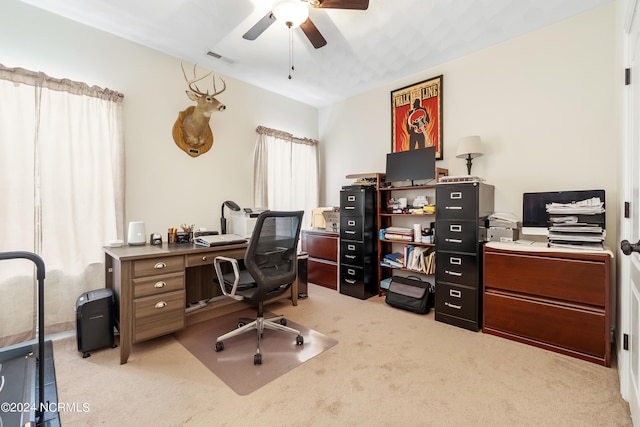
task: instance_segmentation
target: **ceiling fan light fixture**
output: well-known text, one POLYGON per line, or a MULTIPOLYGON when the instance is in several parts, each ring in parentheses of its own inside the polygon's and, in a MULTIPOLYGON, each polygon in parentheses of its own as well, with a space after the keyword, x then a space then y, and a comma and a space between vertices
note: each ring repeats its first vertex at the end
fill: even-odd
POLYGON ((277 20, 283 22, 288 28, 297 27, 304 22, 305 22, 309 15, 309 11, 306 4, 299 0, 277 0, 273 2, 272 11, 277 20))

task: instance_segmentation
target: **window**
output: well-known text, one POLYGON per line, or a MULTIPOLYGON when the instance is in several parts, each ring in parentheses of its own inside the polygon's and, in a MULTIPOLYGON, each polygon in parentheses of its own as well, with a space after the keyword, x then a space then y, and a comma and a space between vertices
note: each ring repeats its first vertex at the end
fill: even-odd
POLYGON ((318 207, 319 200, 318 177, 318 156, 317 141, 305 138, 297 138, 288 133, 258 126, 257 130, 258 136, 254 157, 254 205, 272 210, 304 210, 306 219, 303 224, 310 224, 311 209, 318 207))
MULTIPOLYGON (((27 251, 37 253, 45 261, 45 316, 46 334, 71 329, 75 326, 74 308, 77 297, 84 291, 104 287, 104 256, 102 248, 108 241, 123 235, 124 209, 124 146, 121 121, 122 95, 116 92, 66 80, 54 79, 43 74, 17 68, 9 69, 0 65, 0 195, 2 202, 0 209, 0 222, 7 230, 0 242, 0 251, 27 251)), ((3 308, 0 318, 0 346, 23 341, 33 335, 35 327, 35 281, 33 265, 23 260, 9 260, 0 265, 0 298, 3 308)))

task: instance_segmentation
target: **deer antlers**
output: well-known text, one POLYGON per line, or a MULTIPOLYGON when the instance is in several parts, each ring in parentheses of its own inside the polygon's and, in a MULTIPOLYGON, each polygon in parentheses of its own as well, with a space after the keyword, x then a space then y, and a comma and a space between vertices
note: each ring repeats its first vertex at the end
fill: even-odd
MULTIPOLYGON (((209 96, 208 89, 206 93, 199 90, 195 83, 202 80, 212 74, 214 72, 210 72, 201 77, 197 77, 196 72, 196 64, 194 64, 193 73, 193 79, 189 79, 187 76, 182 63, 181 62, 181 66, 183 73, 184 78, 187 82, 189 89, 196 94, 200 96, 209 96)), ((223 83, 223 87, 221 91, 217 91, 216 87, 215 76, 213 76, 213 80, 214 92, 211 96, 216 96, 220 94, 226 90, 226 85, 225 81, 221 78, 220 79, 223 83)))

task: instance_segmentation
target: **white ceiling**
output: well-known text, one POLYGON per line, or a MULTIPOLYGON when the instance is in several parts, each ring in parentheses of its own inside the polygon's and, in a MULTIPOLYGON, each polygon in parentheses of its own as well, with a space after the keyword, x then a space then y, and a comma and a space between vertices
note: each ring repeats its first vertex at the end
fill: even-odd
POLYGON ((614 0, 371 0, 367 10, 310 9, 310 17, 327 41, 327 45, 315 50, 299 28, 293 29, 293 52, 295 69, 288 80, 289 46, 288 29, 277 21, 254 41, 244 40, 242 35, 271 10, 272 0, 21 0, 27 3, 141 44, 198 65, 317 107, 322 107, 373 88, 381 86, 453 59, 565 19, 614 0), (221 60, 207 55, 208 50, 221 56, 221 60))

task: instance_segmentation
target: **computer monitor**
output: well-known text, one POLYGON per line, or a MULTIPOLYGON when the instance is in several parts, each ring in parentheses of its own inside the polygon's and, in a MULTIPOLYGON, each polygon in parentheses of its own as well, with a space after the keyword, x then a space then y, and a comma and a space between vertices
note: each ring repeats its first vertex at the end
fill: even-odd
POLYGON ((413 186, 413 181, 420 180, 429 180, 435 178, 435 147, 423 148, 392 153, 387 154, 386 163, 386 174, 385 181, 390 182, 411 181, 413 186))

